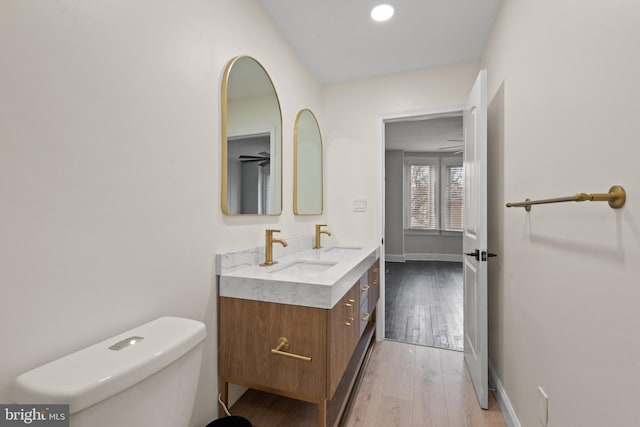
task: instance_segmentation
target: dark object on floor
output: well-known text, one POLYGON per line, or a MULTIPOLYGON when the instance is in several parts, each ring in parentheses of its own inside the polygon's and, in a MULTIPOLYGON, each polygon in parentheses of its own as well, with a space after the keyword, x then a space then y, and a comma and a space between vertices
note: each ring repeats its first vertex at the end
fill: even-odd
POLYGON ((252 424, 246 419, 242 417, 238 416, 227 416, 222 418, 215 420, 207 425, 206 427, 252 427, 252 424))

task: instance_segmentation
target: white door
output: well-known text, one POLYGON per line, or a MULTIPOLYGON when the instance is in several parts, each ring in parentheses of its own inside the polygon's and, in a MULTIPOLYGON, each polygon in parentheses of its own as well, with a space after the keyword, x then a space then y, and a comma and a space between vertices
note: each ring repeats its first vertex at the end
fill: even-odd
POLYGON ((464 259, 464 355, 480 406, 484 409, 488 409, 488 363, 487 278, 487 101, 486 70, 481 70, 478 76, 466 104, 463 117, 464 139, 464 164, 465 176, 463 249, 465 254, 464 259))

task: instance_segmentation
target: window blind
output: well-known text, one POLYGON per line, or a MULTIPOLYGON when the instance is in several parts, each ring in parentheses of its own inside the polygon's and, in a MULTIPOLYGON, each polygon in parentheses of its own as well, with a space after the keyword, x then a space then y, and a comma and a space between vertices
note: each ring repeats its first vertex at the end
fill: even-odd
POLYGON ((410 164, 409 171, 410 196, 409 219, 409 228, 432 229, 438 229, 437 212, 437 194, 436 190, 437 180, 437 166, 426 164, 410 164))
POLYGON ((464 169, 462 165, 447 165, 445 169, 444 179, 443 210, 443 229, 448 230, 461 231, 463 228, 463 211, 464 189, 464 169))

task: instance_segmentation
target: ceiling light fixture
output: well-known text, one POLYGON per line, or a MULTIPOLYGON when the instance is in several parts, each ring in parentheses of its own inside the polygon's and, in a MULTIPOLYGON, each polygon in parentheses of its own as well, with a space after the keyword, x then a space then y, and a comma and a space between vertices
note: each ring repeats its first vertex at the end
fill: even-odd
POLYGON ((385 4, 380 5, 376 6, 372 9, 371 14, 372 19, 378 22, 383 22, 388 20, 392 17, 394 13, 394 9, 391 5, 385 4))

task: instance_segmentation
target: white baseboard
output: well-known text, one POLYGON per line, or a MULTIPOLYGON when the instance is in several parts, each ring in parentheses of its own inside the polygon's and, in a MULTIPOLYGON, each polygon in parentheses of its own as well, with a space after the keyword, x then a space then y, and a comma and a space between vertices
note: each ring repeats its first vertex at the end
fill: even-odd
POLYGON ((385 253, 385 261, 388 262, 405 262, 405 256, 401 254, 399 255, 397 254, 393 254, 385 253))
POLYGON ((460 254, 393 254, 385 253, 385 262, 395 262, 416 261, 434 261, 457 262, 462 262, 464 257, 460 254))
POLYGON ((496 391, 496 399, 503 415, 507 427, 522 427, 522 426, 518 419, 514 409, 502 384, 491 362, 488 363, 489 370, 489 378, 490 386, 494 387, 496 391))
POLYGON ((463 262, 463 254, 404 254, 404 259, 408 261, 435 261, 458 262, 463 262))

